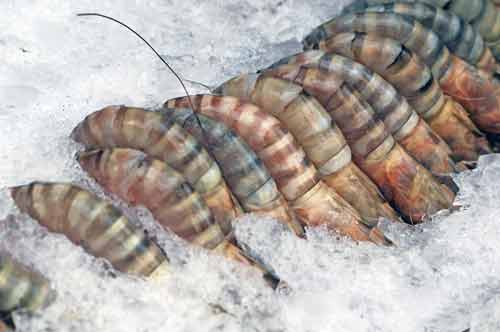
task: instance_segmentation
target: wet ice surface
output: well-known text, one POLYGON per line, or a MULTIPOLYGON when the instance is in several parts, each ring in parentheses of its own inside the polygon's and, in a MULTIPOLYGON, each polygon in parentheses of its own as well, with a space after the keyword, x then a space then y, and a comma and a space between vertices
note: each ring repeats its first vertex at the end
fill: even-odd
MULTIPOLYGON (((15 316, 20 331, 322 331, 461 331, 470 326, 472 332, 498 330, 500 311, 500 230, 498 226, 500 211, 500 155, 482 158, 478 169, 458 176, 461 209, 450 214, 442 214, 427 224, 413 228, 402 225, 385 225, 387 232, 399 246, 395 248, 380 248, 370 244, 356 244, 319 229, 309 231, 309 241, 296 239, 272 221, 244 217, 236 228, 238 238, 288 282, 291 292, 273 292, 251 271, 203 251, 191 248, 156 226, 147 211, 119 206, 154 235, 173 261, 171 275, 155 282, 115 274, 104 261, 94 259, 59 235, 51 234, 27 217, 18 214, 4 188, 34 180, 75 181, 104 195, 77 167, 73 156, 78 147, 67 138, 71 130, 85 115, 108 104, 152 106, 183 93, 173 77, 135 37, 116 24, 97 18, 75 18, 74 13, 85 11, 98 11, 125 21, 146 36, 184 77, 214 85, 240 72, 254 70, 301 49, 298 40, 323 20, 340 9, 341 1, 324 0, 300 1, 188 1, 184 0, 146 1, 51 1, 5 0, 0 3, 0 29, 0 98, 2 105, 0 116, 0 249, 9 251, 18 259, 43 273, 59 294, 55 303, 37 317, 15 316)), ((203 92, 200 86, 190 86, 191 91, 203 92)))

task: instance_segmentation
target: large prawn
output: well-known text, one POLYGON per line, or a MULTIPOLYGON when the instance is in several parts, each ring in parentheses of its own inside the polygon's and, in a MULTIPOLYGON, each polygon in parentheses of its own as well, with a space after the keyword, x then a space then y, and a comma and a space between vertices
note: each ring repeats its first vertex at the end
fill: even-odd
POLYGON ((302 223, 308 226, 326 225, 329 229, 334 229, 357 240, 371 240, 375 243, 390 243, 375 226, 371 228, 363 224, 359 215, 352 207, 322 181, 318 179, 318 174, 316 169, 307 158, 304 152, 296 142, 293 136, 282 127, 280 121, 252 104, 241 102, 238 98, 207 95, 197 95, 190 98, 183 97, 170 100, 165 103, 166 108, 183 108, 190 107, 190 103, 194 104, 195 111, 220 121, 240 135, 252 149, 256 152, 268 169, 291 208, 302 223))
MULTIPOLYGON (((481 35, 469 24, 460 17, 453 13, 431 5, 423 3, 405 3, 396 2, 363 7, 359 6, 352 7, 350 11, 359 12, 380 12, 395 13, 416 20, 428 29, 432 30, 449 49, 452 53, 471 64, 484 71, 491 74, 498 71, 498 65, 491 51, 486 45, 481 35)), ((349 11, 348 7, 345 11, 349 11)))
POLYGON ((168 118, 172 118, 198 140, 211 154, 217 162, 228 185, 232 192, 241 204, 245 212, 269 215, 289 226, 293 232, 299 236, 304 238, 304 232, 303 228, 290 211, 287 203, 277 188, 276 183, 260 159, 250 147, 237 135, 225 125, 202 114, 196 114, 190 109, 172 109, 164 108, 159 111, 168 118))
POLYGON ((11 188, 11 194, 16 204, 21 211, 26 213, 53 232, 63 234, 72 242, 83 247, 86 251, 95 256, 106 258, 114 268, 123 272, 138 275, 154 277, 168 269, 168 258, 159 246, 147 237, 144 232, 127 219, 118 209, 105 200, 80 187, 71 184, 61 183, 35 182, 29 184, 11 188))
POLYGON ((408 222, 416 223, 421 222, 424 216, 450 206, 453 200, 453 193, 445 186, 436 181, 429 172, 408 155, 394 139, 381 120, 377 118, 369 105, 360 101, 350 88, 339 77, 335 77, 330 73, 292 65, 290 69, 282 67, 263 73, 267 75, 282 77, 301 84, 306 92, 318 98, 343 132, 352 149, 355 161, 365 173, 369 175, 382 191, 387 199, 392 202, 402 214, 408 222), (422 196, 417 197, 416 193, 422 196))
POLYGON ((185 130, 171 119, 167 119, 159 113, 151 112, 138 108, 119 106, 109 106, 87 116, 73 131, 71 137, 88 148, 107 148, 120 147, 140 150, 151 156, 166 162, 170 166, 182 174, 190 184, 204 199, 223 231, 227 234, 231 228, 231 221, 241 214, 241 210, 233 197, 222 176, 220 168, 200 143, 185 130))
MULTIPOLYGON (((475 126, 462 106, 449 97, 444 95, 429 69, 414 53, 396 41, 375 35, 369 35, 358 33, 346 33, 330 38, 325 46, 329 50, 346 56, 359 62, 379 74, 396 88, 405 97, 408 102, 439 136, 445 140, 453 151, 453 159, 458 160, 473 161, 477 160, 480 154, 491 153, 491 149, 484 135, 475 126)), ((348 65, 362 67, 355 64, 348 65)))
POLYGON ((292 133, 304 150, 309 159, 316 165, 323 180, 353 206, 361 215, 364 219, 377 221, 380 216, 396 220, 395 214, 387 205, 378 192, 377 188, 358 168, 351 160, 351 149, 347 144, 342 133, 315 98, 304 94, 302 87, 287 81, 268 77, 257 77, 260 75, 241 75, 221 85, 215 92, 225 95, 235 96, 245 101, 254 103, 280 120, 287 129, 292 133))
POLYGON ((51 288, 48 280, 39 273, 22 264, 6 252, 0 252, 0 307, 1 319, 4 320, 5 324, 0 320, 0 331, 9 331, 13 324, 11 317, 12 312, 19 309, 26 310, 30 312, 36 311, 44 308, 50 304, 55 299, 55 293, 51 288))
POLYGON ((269 280, 274 287, 279 283, 273 276, 255 262, 248 258, 233 241, 232 237, 224 234, 219 224, 215 222, 208 208, 202 198, 189 184, 182 175, 170 167, 164 162, 146 155, 138 150, 119 148, 95 150, 79 153, 77 158, 80 165, 108 191, 115 194, 128 203, 135 205, 143 205, 150 210, 155 219, 166 229, 171 231, 188 242, 220 253, 229 258, 257 268, 263 272, 265 279, 269 280))
MULTIPOLYGON (((363 98, 371 104, 378 118, 383 119, 385 126, 397 141, 417 160, 434 173, 440 175, 450 173, 457 169, 451 157, 452 153, 449 146, 438 136, 427 125, 410 106, 405 99, 401 97, 393 87, 380 77, 363 66, 344 57, 312 51, 283 59, 270 67, 273 68, 278 67, 285 62, 298 66, 303 64, 312 65, 334 75, 329 77, 327 73, 320 73, 316 71, 319 75, 328 80, 325 85, 332 82, 346 81, 363 98)), ((299 69, 292 66, 284 66, 273 71, 279 76, 290 77, 299 69)), ((315 69, 310 67, 304 70, 310 70, 312 75, 315 76, 315 69)))
POLYGON ((331 20, 321 25, 305 38, 304 42, 305 48, 324 48, 325 40, 337 34, 348 32, 359 32, 376 34, 397 40, 414 52, 430 67, 434 77, 438 80, 445 93, 451 96, 461 104, 471 114, 471 118, 480 129, 495 134, 500 132, 500 96, 496 94, 497 87, 494 82, 479 74, 478 70, 457 57, 451 55, 447 47, 439 39, 437 35, 423 26, 417 21, 396 14, 384 13, 359 13, 355 14, 348 14, 331 20))
MULTIPOLYGON (((470 23, 483 37, 487 45, 492 51, 496 59, 500 61, 500 11, 497 0, 444 0, 418 0, 430 5, 444 9, 453 13, 460 17, 466 22, 470 23)), ((391 0, 357 0, 351 5, 346 7, 345 11, 355 11, 378 4, 391 3, 397 1, 391 0)), ((413 0, 398 0, 397 2, 413 2, 413 0)))

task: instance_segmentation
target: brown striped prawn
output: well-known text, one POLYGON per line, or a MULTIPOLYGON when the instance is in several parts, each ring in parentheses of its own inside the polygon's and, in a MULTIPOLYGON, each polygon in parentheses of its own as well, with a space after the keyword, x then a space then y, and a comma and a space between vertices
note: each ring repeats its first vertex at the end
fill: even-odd
POLYGON ((243 253, 233 241, 231 237, 224 234, 220 226, 214 219, 202 198, 189 184, 182 175, 160 160, 151 157, 138 150, 122 148, 113 148, 102 150, 93 150, 79 153, 77 159, 83 169, 89 173, 105 190, 114 194, 128 203, 134 205, 142 205, 150 210, 155 220, 161 224, 163 228, 169 230, 190 243, 213 251, 244 264, 255 267, 262 271, 265 278, 275 287, 280 282, 275 280, 273 276, 243 253))
POLYGON ((326 225, 330 229, 338 231, 356 240, 369 240, 381 244, 388 244, 392 243, 375 227, 369 227, 364 224, 356 210, 318 178, 318 173, 292 135, 282 127, 280 121, 252 104, 241 102, 238 98, 208 95, 197 95, 190 98, 186 97, 172 99, 166 102, 164 106, 168 108, 183 108, 190 107, 191 102, 194 106, 196 111, 221 122, 236 132, 256 153, 261 159, 276 182, 279 189, 300 221, 305 225, 310 226, 326 225))
POLYGON ((429 69, 416 55, 404 46, 394 40, 374 35, 369 35, 357 33, 344 33, 329 39, 326 47, 329 51, 344 55, 364 65, 380 75, 395 87, 398 91, 439 136, 445 140, 453 151, 453 159, 458 160, 473 161, 477 160, 480 154, 491 153, 491 149, 483 133, 473 124, 465 110, 451 98, 444 95, 429 69))
MULTIPOLYGON (((317 97, 319 101, 325 105, 327 111, 344 134, 352 150, 356 163, 378 186, 382 191, 387 199, 392 203, 407 221, 414 223, 421 222, 424 216, 446 208, 450 207, 453 200, 454 194, 445 186, 436 181, 429 172, 422 167, 397 144, 391 134, 387 131, 383 122, 375 116, 373 110, 366 104, 360 103, 355 95, 344 83, 342 79, 331 80, 323 80, 324 76, 314 76, 317 73, 310 72, 313 76, 307 76, 307 71, 303 71, 299 71, 281 76, 279 67, 276 71, 263 72, 264 78, 271 76, 284 78, 299 84, 309 95, 317 97), (326 91, 326 95, 319 92, 323 87, 326 91), (423 197, 413 196, 410 192, 417 193, 423 197), (405 178, 405 184, 398 183, 405 178), (397 171, 400 175, 394 176, 397 171)), ((251 99, 265 98, 265 95, 257 96, 262 91, 272 91, 271 86, 257 88, 258 80, 251 99)), ((230 80, 225 88, 230 90, 235 88, 230 80)), ((241 75, 235 83, 241 84, 246 78, 241 75)), ((245 82, 255 81, 255 77, 245 82)))
POLYGON ((9 254, 5 252, 0 252, 0 274, 1 278, 0 287, 0 311, 3 322, 0 319, 0 331, 9 331, 13 324, 11 317, 12 312, 19 309, 33 312, 44 308, 52 303, 56 295, 54 291, 50 286, 49 281, 38 272, 29 268, 15 259, 9 254))
POLYGON ((344 135, 314 97, 304 94, 301 86, 283 80, 255 75, 241 75, 223 84, 216 89, 215 93, 237 97, 244 101, 252 102, 281 121, 286 128, 292 133, 304 150, 307 156, 317 167, 323 181, 334 190, 360 213, 364 220, 372 220, 376 224, 379 217, 397 220, 396 215, 381 196, 375 184, 363 174, 351 159, 351 149, 345 140, 344 135))
POLYGON ((259 214, 264 214, 272 217, 287 225, 297 235, 301 237, 305 236, 303 228, 293 215, 282 195, 278 190, 276 183, 261 160, 249 146, 237 135, 225 125, 202 114, 196 114, 190 109, 172 109, 164 108, 159 111, 168 118, 172 118, 192 135, 209 151, 220 167, 223 175, 231 191, 240 203, 245 212, 259 214))
POLYGON ((395 13, 411 19, 415 19, 424 26, 434 32, 453 54, 459 57, 465 61, 490 74, 496 73, 499 69, 496 60, 491 51, 486 45, 481 35, 468 23, 458 16, 453 13, 431 5, 423 3, 410 3, 392 2, 376 5, 371 5, 363 6, 360 4, 351 8, 347 7, 344 12, 380 12, 395 13))
POLYGON ((151 156, 166 162, 169 166, 181 173, 191 186, 202 196, 213 215, 226 235, 231 229, 231 221, 238 217, 242 212, 237 202, 233 197, 222 176, 221 171, 218 165, 196 139, 171 119, 167 119, 159 113, 151 112, 138 108, 119 106, 109 106, 87 116, 72 132, 71 137, 76 141, 83 144, 87 148, 107 148, 120 147, 140 150, 151 156))
MULTIPOLYGON (((497 0, 418 0, 421 2, 426 3, 434 7, 441 8, 458 16, 468 23, 483 36, 485 43, 492 51, 496 59, 500 61, 500 11, 497 0)), ((343 12, 349 12, 358 11, 371 6, 396 2, 393 0, 355 0, 353 4, 347 7, 343 12)), ((398 2, 404 3, 413 2, 413 0, 398 0, 398 2)))
POLYGON ((305 48, 323 48, 327 39, 338 34, 348 32, 357 32, 375 34, 397 40, 414 52, 429 66, 433 75, 440 84, 445 94, 450 95, 468 111, 473 121, 480 129, 493 134, 500 133, 500 97, 497 93, 498 86, 494 81, 480 75, 477 69, 455 56, 451 55, 448 49, 436 34, 422 26, 418 21, 409 19, 397 14, 387 13, 371 13, 347 14, 326 22, 315 29, 304 40, 305 48))
POLYGON ((146 236, 143 231, 136 226, 115 207, 105 200, 78 186, 65 183, 33 182, 29 184, 11 188, 11 195, 20 211, 27 214, 51 232, 63 234, 73 243, 82 247, 91 255, 107 259, 115 269, 130 274, 153 277, 164 273, 168 268, 169 260, 160 247, 146 236))

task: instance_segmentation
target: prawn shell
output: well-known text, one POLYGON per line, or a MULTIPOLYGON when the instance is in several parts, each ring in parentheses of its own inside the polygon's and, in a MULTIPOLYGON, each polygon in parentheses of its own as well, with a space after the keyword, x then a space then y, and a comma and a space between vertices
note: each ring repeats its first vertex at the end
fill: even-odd
MULTIPOLYGON (((218 120, 225 124, 243 138, 262 160, 275 180, 297 217, 304 225, 311 226, 323 224, 330 228, 338 230, 342 233, 351 237, 355 240, 370 240, 377 243, 391 244, 376 228, 370 228, 362 224, 359 216, 355 210, 322 182, 318 180, 316 168, 307 160, 303 151, 295 142, 293 136, 281 127, 280 123, 277 119, 262 111, 255 105, 240 102, 237 98, 206 95, 199 95, 191 97, 196 111, 218 120), (342 223, 340 229, 335 227, 342 223), (295 189, 289 192, 290 188, 301 188, 295 189)), ((189 105, 187 98, 176 98, 166 102, 165 107, 185 107, 189 105)))
POLYGON ((397 14, 389 13, 377 13, 370 12, 366 13, 361 13, 347 14, 324 23, 311 32, 304 41, 305 49, 315 48, 326 49, 325 40, 340 33, 351 32, 366 33, 379 35, 399 41, 411 50, 415 50, 422 59, 431 69, 433 74, 436 78, 440 78, 448 69, 450 55, 449 51, 435 34, 423 26, 417 21, 413 19, 409 19, 397 14))
POLYGON ((2 282, 0 284, 0 311, 6 313, 10 313, 15 310, 22 309, 30 311, 35 311, 43 308, 49 305, 55 299, 55 294, 51 288, 48 280, 39 273, 30 269, 15 259, 9 254, 5 252, 0 252, 0 277, 2 282))
MULTIPOLYGON (((467 0, 420 0, 434 7, 438 7, 443 9, 458 16, 466 22, 473 26, 473 28, 479 32, 488 46, 493 43, 500 40, 500 12, 495 0, 477 0, 473 1, 467 0)), ((344 9, 343 13, 363 11, 372 6, 377 5, 391 3, 395 2, 394 0, 364 0, 355 2, 344 9)), ((413 3, 413 0, 398 0, 397 2, 408 3, 413 3)), ((493 52, 496 59, 499 59, 500 53, 493 52)))
POLYGON ((88 148, 108 148, 119 147, 136 149, 163 161, 182 174, 193 188, 202 196, 215 219, 226 234, 231 230, 231 221, 240 215, 242 211, 233 197, 223 178, 219 167, 198 141, 171 119, 167 119, 159 113, 147 111, 143 109, 121 106, 109 106, 87 116, 73 131, 71 136, 76 141, 83 144, 88 148))
POLYGON ((212 154, 221 168, 223 175, 231 190, 242 205, 246 212, 268 215, 289 226, 294 233, 301 237, 305 236, 303 228, 295 219, 286 202, 279 191, 275 182, 260 159, 246 143, 231 130, 221 123, 213 120, 202 114, 197 115, 190 109, 174 108, 164 108, 159 111, 166 116, 172 118, 203 144, 212 154))
POLYGON ((396 214, 392 212, 374 184, 365 176, 361 176, 362 172, 351 162, 351 151, 341 131, 332 121, 328 114, 317 100, 305 93, 300 85, 295 84, 289 80, 281 79, 267 72, 263 72, 257 79, 252 75, 242 75, 226 82, 218 88, 221 93, 233 95, 256 104, 282 121, 305 150, 307 155, 318 168, 323 180, 360 213, 364 220, 377 220, 381 217, 397 220, 396 214), (248 81, 244 85, 242 81, 248 81), (255 83, 253 88, 251 82, 255 83))
MULTIPOLYGON (((360 92, 362 98, 370 102, 374 109, 377 117, 383 119, 385 126, 413 157, 434 173, 443 174, 454 172, 456 168, 451 157, 452 152, 445 142, 430 129, 425 122, 421 121, 416 113, 400 95, 387 82, 367 68, 345 57, 331 54, 327 54, 321 57, 317 66, 331 73, 323 75, 323 80, 345 80, 351 87, 360 92)), ((331 91, 326 95, 318 98, 323 101, 327 98, 331 98, 331 91)), ((318 69, 308 68, 307 71, 318 71, 318 69)), ((326 83, 327 88, 334 83, 326 83)), ((316 91, 316 97, 322 91, 316 91)), ((317 85, 323 83, 320 81, 317 85)), ((311 93, 315 91, 307 91, 311 93)))
POLYGON ((373 118, 373 112, 369 105, 357 98, 345 87, 336 92, 331 98, 327 109, 340 127, 346 134, 346 138, 352 146, 356 146, 360 142, 367 141, 371 142, 370 149, 353 149, 353 155, 357 164, 378 186, 388 201, 393 203, 399 212, 404 216, 407 221, 421 222, 424 216, 450 207, 454 198, 454 193, 448 188, 442 185, 423 167, 411 157, 407 153, 386 130, 382 122, 373 118), (420 196, 407 194, 410 192, 419 192, 420 196), (400 172, 395 177, 396 172, 400 172))
POLYGON ((445 11, 440 8, 421 3, 401 3, 398 2, 381 5, 368 6, 361 11, 366 12, 381 12, 394 13, 417 20, 421 24, 435 33, 442 40, 452 53, 480 69, 493 73, 498 70, 498 66, 491 52, 486 46, 482 37, 473 27, 458 16, 450 12, 445 11))
POLYGON ((484 78, 468 64, 453 56, 450 69, 446 76, 441 78, 440 83, 444 93, 450 96, 462 105, 469 113, 472 120, 480 129, 490 133, 500 133, 500 100, 498 94, 498 87, 491 81, 484 78))
POLYGON ((436 181, 429 172, 409 156, 398 144, 394 143, 394 138, 385 130, 382 122, 374 117, 374 112, 368 104, 351 92, 347 86, 331 83, 321 83, 340 79, 330 73, 318 73, 317 69, 311 68, 283 65, 270 72, 285 76, 289 75, 304 84, 304 88, 310 93, 317 96, 344 133, 347 140, 353 148, 354 159, 361 168, 381 189, 385 197, 393 203, 408 221, 417 222, 422 221, 423 216, 431 211, 435 212, 443 208, 447 208, 451 205, 453 194, 450 190, 436 181), (428 202, 423 202, 424 199, 420 198, 413 208, 409 209, 412 204, 407 198, 407 190, 404 186, 410 183, 421 186, 422 196, 426 197, 425 190, 429 190, 428 202), (394 172, 393 167, 398 164, 402 167, 400 181, 390 175, 394 172), (321 77, 321 80, 305 79, 308 77, 321 77), (364 143, 360 145, 359 142, 370 142, 370 145, 364 143), (329 90, 332 86, 336 90, 329 90), (439 200, 433 203, 434 198, 439 200))
POLYGON ((379 186, 387 199, 392 202, 397 206, 400 213, 405 217, 407 222, 412 224, 422 222, 424 218, 440 210, 450 208, 453 202, 455 194, 447 186, 436 181, 429 172, 408 155, 404 149, 393 140, 389 139, 380 146, 367 158, 360 159, 359 163, 364 172, 370 176, 379 186))
POLYGON ((206 248, 212 249, 225 239, 220 227, 214 227, 214 220, 202 198, 192 188, 182 175, 170 167, 166 163, 148 156, 137 150, 122 148, 112 148, 114 149, 96 150, 79 153, 77 159, 83 169, 93 177, 105 190, 114 194, 128 203, 134 205, 142 205, 149 209, 157 221, 166 229, 170 230, 188 242, 195 242, 206 248), (210 237, 204 235, 209 233, 210 237))
POLYGON ((156 244, 146 237, 144 233, 127 219, 117 208, 86 190, 74 185, 61 183, 34 182, 30 184, 11 188, 11 194, 18 208, 29 215, 52 232, 64 234, 71 242, 82 247, 93 256, 105 258, 118 270, 127 273, 148 276, 161 266, 168 263, 168 258, 156 244))
MULTIPOLYGON (((477 160, 480 154, 489 153, 491 150, 483 136, 467 117, 460 105, 455 104, 450 101, 446 101, 441 89, 426 65, 417 58, 413 53, 397 42, 389 39, 371 35, 349 34, 337 35, 329 40, 329 46, 333 51, 337 51, 354 59, 374 70, 396 87, 429 125, 435 133, 439 135, 449 146, 454 160, 477 160), (449 121, 453 131, 443 125, 444 121, 449 121), (373 58, 385 60, 377 61, 373 58), (453 107, 455 111, 450 112, 453 107), (412 74, 408 74, 409 70, 412 74)), ((431 138, 432 132, 428 133, 427 138, 431 138)))
POLYGON ((439 81, 444 92, 454 98, 471 114, 471 118, 480 129, 494 134, 500 132, 500 110, 494 89, 495 84, 490 80, 481 77, 476 69, 454 56, 452 57, 447 49, 435 34, 416 21, 410 21, 398 15, 382 13, 362 13, 360 14, 350 14, 329 21, 314 30, 306 40, 308 45, 323 47, 326 38, 344 32, 360 32, 371 33, 398 40, 415 53, 430 67, 434 77, 439 81))

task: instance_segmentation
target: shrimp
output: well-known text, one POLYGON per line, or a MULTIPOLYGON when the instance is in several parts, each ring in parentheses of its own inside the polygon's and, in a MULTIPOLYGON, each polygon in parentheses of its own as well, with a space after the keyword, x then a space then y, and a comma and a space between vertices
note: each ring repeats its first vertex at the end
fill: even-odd
MULTIPOLYGON (((450 97, 444 96, 441 89, 429 69, 415 54, 399 43, 391 39, 358 33, 344 33, 329 39, 326 46, 329 51, 335 52, 353 59, 379 74, 397 89, 408 102, 439 136, 449 145, 453 152, 452 156, 454 160, 476 161, 481 154, 492 153, 487 140, 484 135, 473 123, 464 109, 450 97)), ((347 66, 361 66, 349 62, 347 66)))
POLYGON ((144 232, 131 223, 117 208, 83 188, 71 184, 63 183, 33 182, 29 184, 11 188, 11 194, 18 208, 29 215, 52 232, 64 234, 74 244, 82 246, 91 255, 107 259, 113 267, 122 272, 138 275, 154 277, 168 269, 168 258, 158 245, 145 236, 144 232))
POLYGON ((342 133, 315 98, 304 94, 301 86, 281 79, 253 74, 239 76, 223 84, 215 90, 216 93, 235 96, 244 101, 251 102, 261 107, 261 109, 277 117, 291 132, 305 151, 308 158, 315 164, 318 169, 323 181, 338 193, 360 213, 364 220, 372 220, 377 221, 379 217, 383 217, 394 220, 398 219, 395 212, 388 205, 379 192, 375 184, 363 174, 351 159, 351 151, 342 133))
POLYGON ((0 252, 0 311, 4 315, 9 316, 14 310, 21 309, 27 310, 31 312, 47 307, 55 298, 55 293, 51 288, 48 280, 39 273, 28 268, 16 260, 9 254, 5 252, 0 252))
POLYGON ((150 112, 143 109, 120 106, 109 106, 87 116, 73 131, 71 135, 74 140, 83 144, 88 148, 103 148, 122 147, 140 150, 151 156, 166 162, 170 166, 182 174, 193 188, 202 196, 216 220, 226 235, 231 230, 231 221, 242 213, 226 184, 222 176, 220 169, 216 163, 198 141, 172 120, 167 119, 159 113, 150 112))
POLYGON ((434 77, 439 81, 444 93, 451 96, 463 106, 469 113, 473 122, 482 130, 493 134, 500 133, 500 97, 496 92, 496 84, 480 74, 475 68, 456 57, 451 55, 446 47, 433 32, 425 28, 418 22, 396 14, 380 13, 360 13, 356 14, 349 14, 329 21, 318 27, 303 40, 306 48, 318 47, 324 48, 325 40, 337 34, 348 32, 356 32, 376 34, 396 40, 400 42, 417 55, 429 66, 434 77))
MULTIPOLYGON (((265 165, 276 182, 279 189, 300 221, 307 226, 325 225, 330 229, 336 230, 356 240, 369 240, 381 244, 388 244, 392 243, 375 227, 371 228, 363 224, 359 215, 351 206, 323 182, 318 179, 318 173, 316 169, 307 158, 303 150, 295 141, 292 135, 283 128, 279 120, 263 111, 253 104, 241 102, 239 98, 207 95, 198 95, 190 97, 196 111, 221 122, 236 132, 254 150, 265 165)), ((164 106, 168 108, 185 108, 190 106, 188 98, 182 97, 167 101, 164 106)))
POLYGON ((384 123, 376 117, 374 112, 368 104, 357 97, 342 79, 330 73, 316 69, 291 65, 286 65, 263 73, 267 75, 276 76, 291 80, 302 85, 306 92, 318 98, 345 135, 347 141, 352 148, 354 159, 361 168, 381 189, 387 199, 392 202, 406 220, 413 223, 421 222, 425 214, 433 213, 441 209, 449 207, 453 201, 454 194, 447 188, 436 181, 429 172, 406 153, 386 129, 384 123), (419 192, 420 198, 414 195, 419 192))
POLYGON ((303 228, 294 217, 282 195, 278 190, 275 182, 262 162, 245 142, 231 130, 221 123, 213 120, 202 114, 196 114, 190 109, 172 109, 164 108, 159 111, 168 118, 172 118, 198 140, 211 154, 217 162, 228 185, 232 192, 241 204, 245 212, 270 215, 288 226, 295 234, 301 237, 305 236, 303 228))
MULTIPOLYGON (((122 148, 86 151, 78 154, 77 159, 83 169, 89 173, 107 191, 115 194, 120 198, 133 205, 143 205, 150 210, 155 219, 166 229, 171 231, 190 243, 220 253, 225 256, 250 266, 258 265, 249 259, 231 240, 227 239, 219 224, 214 221, 210 211, 201 197, 189 184, 182 175, 160 160, 151 157, 138 150, 122 148)), ((265 271, 263 267, 258 267, 260 271, 265 271)))
POLYGON ((329 72, 334 73, 333 81, 344 80, 354 88, 372 105, 378 117, 384 120, 385 126, 399 143, 418 161, 435 174, 445 174, 454 172, 456 167, 451 157, 452 152, 447 144, 432 131, 428 126, 396 91, 392 86, 378 76, 374 76, 372 72, 366 68, 342 57, 325 55, 320 57, 321 63, 329 72))
POLYGON ((148 208, 157 221, 165 228, 170 230, 187 241, 209 249, 215 248, 225 237, 219 225, 213 221, 213 217, 201 197, 192 188, 179 173, 160 160, 152 158, 137 150, 122 148, 114 148, 103 150, 93 150, 77 153, 77 160, 84 170, 92 176, 105 190, 114 194, 128 203, 135 205, 141 204, 148 208))
POLYGON ((498 66, 494 57, 491 51, 486 45, 481 35, 469 24, 460 17, 451 12, 446 11, 428 4, 420 3, 404 3, 397 2, 393 3, 387 3, 380 5, 367 6, 362 9, 352 9, 356 12, 381 12, 396 13, 406 17, 410 17, 415 19, 424 26, 434 32, 449 49, 453 53, 464 60, 480 69, 482 69, 489 73, 494 73, 498 71, 498 66))

